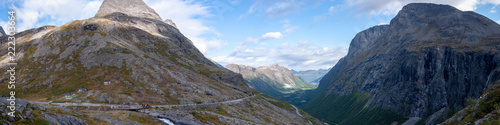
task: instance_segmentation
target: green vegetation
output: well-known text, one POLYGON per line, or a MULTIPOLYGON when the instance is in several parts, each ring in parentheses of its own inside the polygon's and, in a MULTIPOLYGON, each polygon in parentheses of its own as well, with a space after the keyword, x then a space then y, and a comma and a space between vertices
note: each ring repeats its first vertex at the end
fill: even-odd
POLYGON ((364 107, 368 100, 370 99, 371 95, 363 93, 354 92, 354 93, 348 95, 330 94, 325 97, 318 97, 312 100, 307 104, 303 106, 303 109, 308 112, 312 115, 319 119, 324 121, 330 124, 354 124, 358 125, 369 124, 390 124, 395 121, 401 124, 405 119, 401 116, 397 115, 390 110, 386 110, 367 107, 364 107))
POLYGON ((280 101, 267 101, 270 103, 280 108, 285 109, 293 109, 293 107, 289 104, 283 101, 279 100, 280 101))
POLYGON ((225 111, 223 107, 219 106, 215 108, 217 109, 214 111, 214 112, 218 114, 228 116, 232 116, 228 113, 227 113, 226 109, 225 111))
POLYGON ((22 122, 18 124, 21 125, 21 124, 23 125, 30 124, 45 125, 50 125, 49 122, 40 117, 36 117, 30 120, 22 120, 22 122))
POLYGON ((149 124, 158 123, 156 122, 152 120, 151 121, 151 117, 146 115, 130 114, 130 115, 127 119, 129 120, 136 121, 142 124, 149 124))
POLYGON ((204 113, 202 113, 192 112, 191 114, 196 118, 200 120, 203 123, 207 123, 211 122, 209 123, 220 124, 218 125, 222 124, 226 124, 228 123, 224 123, 218 120, 220 119, 216 116, 204 113))
POLYGON ((482 99, 475 100, 471 99, 467 99, 466 103, 467 107, 462 110, 462 111, 456 114, 452 117, 455 118, 461 117, 464 118, 460 121, 453 121, 446 124, 458 124, 473 123, 478 120, 484 118, 485 118, 486 115, 490 114, 492 115, 481 124, 489 125, 492 124, 499 124, 500 122, 500 116, 497 114, 500 110, 499 104, 500 102, 500 81, 497 81, 491 85, 491 89, 489 89, 483 94, 482 99))

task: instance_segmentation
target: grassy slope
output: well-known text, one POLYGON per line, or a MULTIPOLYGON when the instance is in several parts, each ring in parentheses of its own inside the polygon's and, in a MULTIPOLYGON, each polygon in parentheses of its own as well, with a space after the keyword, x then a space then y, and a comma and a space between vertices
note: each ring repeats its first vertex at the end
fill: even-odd
POLYGON ((303 79, 301 78, 296 76, 292 76, 293 81, 296 86, 291 87, 293 88, 282 88, 282 85, 286 84, 284 83, 278 83, 281 85, 276 85, 277 81, 275 81, 272 79, 264 75, 261 75, 261 77, 247 78, 245 78, 245 82, 251 86, 253 86, 256 90, 274 97, 282 99, 282 97, 288 94, 292 94, 296 92, 300 92, 306 90, 315 89, 317 86, 308 83, 303 79))
POLYGON ((370 99, 371 95, 362 93, 351 93, 353 94, 346 95, 330 94, 326 96, 317 97, 302 107, 306 111, 310 113, 313 116, 330 124, 354 124, 358 125, 367 124, 390 124, 395 121, 402 123, 405 119, 401 116, 396 115, 388 110, 376 109, 368 108, 363 108, 369 99, 370 99))

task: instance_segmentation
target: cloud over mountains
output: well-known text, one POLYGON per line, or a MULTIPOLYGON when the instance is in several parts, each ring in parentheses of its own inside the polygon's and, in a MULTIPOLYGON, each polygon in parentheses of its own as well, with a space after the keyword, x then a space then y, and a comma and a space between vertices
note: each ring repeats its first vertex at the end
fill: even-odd
POLYGON ((329 68, 335 64, 338 60, 347 54, 347 48, 336 48, 320 47, 312 44, 307 41, 302 41, 294 44, 285 43, 277 47, 246 48, 245 46, 241 46, 236 49, 228 56, 221 56, 213 58, 212 59, 224 65, 236 62, 239 64, 247 65, 255 67, 274 64, 279 64, 295 70, 321 69, 321 68, 325 69, 329 68))

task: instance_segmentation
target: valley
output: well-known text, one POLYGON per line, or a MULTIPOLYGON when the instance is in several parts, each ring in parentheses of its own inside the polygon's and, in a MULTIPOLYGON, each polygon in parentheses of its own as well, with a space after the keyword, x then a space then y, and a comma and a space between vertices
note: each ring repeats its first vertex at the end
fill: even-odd
POLYGON ((2 9, 11 12, 8 20, 20 19, 16 23, 0 21, 0 69, 5 71, 0 79, 0 125, 43 124, 69 125, 76 124, 95 124, 140 125, 144 124, 193 125, 252 125, 256 124, 301 125, 471 125, 500 125, 500 17, 495 13, 500 1, 468 1, 475 3, 470 5, 458 4, 448 1, 417 1, 389 1, 385 2, 361 1, 254 1, 140 0, 52 1, 43 3, 28 1, 6 1, 2 9), (19 32, 11 30, 19 27, 19 32))

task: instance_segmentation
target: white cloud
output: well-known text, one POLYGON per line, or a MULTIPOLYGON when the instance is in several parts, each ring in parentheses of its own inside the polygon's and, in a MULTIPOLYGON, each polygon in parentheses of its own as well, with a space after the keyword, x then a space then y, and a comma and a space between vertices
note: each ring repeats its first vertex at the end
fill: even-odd
POLYGON ((244 46, 240 46, 236 49, 228 56, 221 56, 213 58, 212 59, 224 65, 231 64, 231 63, 247 65, 255 67, 274 64, 279 64, 295 70, 305 70, 312 69, 329 68, 335 65, 338 60, 343 57, 347 54, 347 48, 333 48, 321 47, 313 45, 306 41, 302 41, 292 45, 285 43, 280 46, 276 47, 266 47, 249 49, 244 46))
POLYGON ((247 37, 246 42, 249 42, 257 44, 262 42, 263 41, 273 39, 280 39, 288 36, 294 31, 300 27, 292 25, 291 25, 289 20, 287 19, 286 19, 281 22, 285 25, 283 25, 283 33, 279 32, 268 32, 264 34, 259 38, 247 37))
POLYGON ((289 20, 287 19, 283 21, 284 25, 283 26, 284 31, 283 32, 287 35, 288 35, 300 27, 292 25, 291 25, 289 20))
POLYGON ((259 38, 247 37, 246 40, 246 42, 249 42, 257 44, 262 42, 263 41, 273 39, 279 39, 283 38, 283 36, 281 32, 268 32, 264 34, 259 38))
POLYGON ((335 9, 335 7, 334 6, 330 6, 330 8, 328 10, 329 13, 334 13, 335 9))
POLYGON ((471 11, 476 9, 478 5, 483 4, 491 4, 498 5, 500 4, 500 0, 442 0, 438 1, 432 0, 379 0, 375 1, 371 0, 345 0, 347 4, 347 7, 352 8, 357 8, 356 13, 360 14, 364 14, 377 15, 377 14, 392 15, 396 14, 402 7, 410 3, 426 3, 447 4, 453 6, 461 10, 466 11, 471 11))
POLYGON ((500 24, 500 20, 499 20, 496 22, 500 24))
POLYGON ((383 25, 388 25, 390 23, 383 22, 379 22, 381 23, 377 24, 378 26, 383 25))
POLYGON ((496 6, 495 6, 490 9, 490 13, 496 13, 496 6))
POLYGON ((267 32, 269 33, 264 33, 266 34, 262 35, 261 39, 279 39, 283 37, 283 35, 279 32, 267 32))
POLYGON ((193 1, 173 0, 165 0, 167 1, 159 0, 145 0, 145 2, 159 14, 162 19, 171 19, 185 36, 189 38, 193 43, 202 53, 206 53, 212 50, 216 50, 221 48, 228 44, 216 38, 220 35, 214 28, 207 26, 205 18, 214 16, 210 12, 209 7, 193 1), (206 36, 215 36, 213 37, 203 37, 206 36))
POLYGON ((491 3, 492 4, 499 5, 500 4, 500 0, 480 0, 480 3, 483 4, 491 3))
POLYGON ((312 27, 313 26, 315 26, 317 22, 319 22, 325 20, 330 16, 332 16, 336 14, 339 10, 338 8, 341 8, 342 6, 339 7, 339 5, 335 6, 330 6, 327 11, 326 13, 320 15, 314 16, 313 21, 312 27))
POLYGON ((22 1, 19 1, 19 7, 14 7, 17 11, 18 32, 28 29, 39 27, 45 25, 60 25, 71 21, 89 18, 94 16, 100 6, 102 2, 101 0, 95 0, 91 1, 83 0, 51 0, 47 1, 33 0, 26 0, 22 1))
POLYGON ((261 39, 249 37, 247 37, 245 41, 248 42, 254 43, 257 44, 261 42, 261 39))

